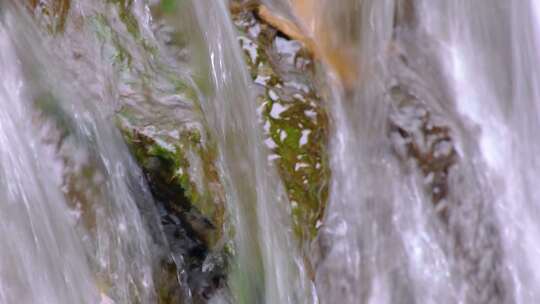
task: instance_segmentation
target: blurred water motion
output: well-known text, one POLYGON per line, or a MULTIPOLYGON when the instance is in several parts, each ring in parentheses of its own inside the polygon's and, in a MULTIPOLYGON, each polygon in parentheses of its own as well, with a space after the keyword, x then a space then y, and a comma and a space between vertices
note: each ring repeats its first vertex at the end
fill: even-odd
POLYGON ((540 299, 540 170, 540 5, 537 1, 397 0, 275 0, 253 1, 198 0, 20 1, 0 1, 0 303, 392 303, 537 303, 540 299))

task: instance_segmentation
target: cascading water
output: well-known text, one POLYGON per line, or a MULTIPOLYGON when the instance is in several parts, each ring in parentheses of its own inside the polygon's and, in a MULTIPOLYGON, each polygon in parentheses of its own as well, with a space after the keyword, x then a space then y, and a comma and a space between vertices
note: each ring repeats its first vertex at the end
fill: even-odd
POLYGON ((537 1, 395 0, 267 0, 261 1, 181 0, 25 1, 0 1, 0 303, 513 303, 526 304, 540 301, 538 194, 534 183, 538 180, 540 143, 535 131, 540 128, 540 72, 540 6, 537 1), (301 128, 318 117, 315 108, 329 110, 329 143, 322 143, 329 160, 329 193, 327 203, 325 179, 319 185, 298 172, 314 172, 298 149, 319 153, 309 142, 313 129, 296 129, 286 119, 299 119, 301 128), (311 89, 298 81, 307 57, 317 61, 311 89), (311 215, 297 198, 310 192, 319 199, 311 215), (299 112, 292 104, 304 102, 299 112), (292 53, 289 67, 283 64, 292 53))
POLYGON ((268 154, 260 143, 264 141, 258 126, 258 119, 252 85, 238 44, 235 39, 234 29, 225 2, 221 1, 216 3, 204 2, 194 2, 197 18, 209 52, 213 92, 203 104, 203 110, 218 138, 221 150, 222 173, 226 178, 237 230, 239 253, 238 265, 233 276, 238 282, 232 283, 245 286, 235 286, 239 303, 289 303, 310 302, 311 287, 307 280, 302 260, 297 251, 289 229, 290 223, 287 197, 276 173, 267 161, 268 154))
POLYGON ((361 82, 340 95, 342 102, 333 105, 335 125, 333 160, 333 187, 322 239, 329 242, 329 250, 319 271, 318 291, 325 303, 346 294, 345 303, 528 303, 537 301, 535 254, 535 191, 533 187, 536 149, 533 131, 537 123, 535 69, 538 37, 535 32, 537 7, 533 2, 514 4, 498 2, 489 7, 484 4, 461 1, 362 1, 357 25, 364 29, 358 42, 344 40, 337 43, 356 45, 360 54, 359 67, 361 82), (451 165, 445 164, 445 158, 450 159, 451 165), (396 161, 408 160, 400 166, 396 161))
POLYGON ((60 174, 55 166, 57 162, 45 146, 39 143, 39 130, 35 130, 29 118, 32 114, 28 107, 22 72, 13 62, 17 62, 16 52, 5 26, 0 29, 1 57, 1 65, 3 73, 1 92, 2 112, 1 140, 2 146, 2 218, 1 223, 2 242, 0 274, 0 302, 5 303, 23 302, 28 303, 42 303, 46 302, 63 303, 97 303, 98 290, 92 282, 90 268, 85 256, 82 244, 72 231, 75 222, 70 216, 61 192, 58 188, 60 174))
MULTIPOLYGON (((140 180, 140 172, 108 117, 109 106, 98 106, 89 102, 91 94, 75 80, 66 86, 65 70, 52 68, 51 63, 57 59, 42 51, 36 52, 45 42, 31 32, 32 26, 16 6, 4 5, 2 19, 2 128, 2 247, 1 303, 99 303, 101 298, 106 304, 113 300, 122 303, 141 301, 154 302, 156 298, 152 277, 155 257, 160 255, 160 249, 153 244, 147 231, 155 228, 156 224, 146 225, 141 213, 154 222, 156 217, 149 194, 140 180), (43 69, 47 65, 46 76, 43 69)), ((157 245, 163 242, 158 232, 157 245)))

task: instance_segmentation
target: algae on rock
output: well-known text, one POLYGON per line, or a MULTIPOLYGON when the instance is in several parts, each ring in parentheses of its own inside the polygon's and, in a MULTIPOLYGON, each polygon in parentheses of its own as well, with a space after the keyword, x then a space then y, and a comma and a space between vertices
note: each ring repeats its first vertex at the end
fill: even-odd
MULTIPOLYGON (((222 288, 226 270, 228 231, 225 221, 224 195, 220 179, 216 169, 216 154, 215 147, 204 126, 204 120, 198 109, 196 88, 184 59, 183 46, 171 43, 170 30, 159 17, 155 19, 149 18, 150 11, 140 2, 129 0, 107 0, 85 3, 63 0, 52 0, 32 8, 41 27, 48 31, 53 41, 53 52, 63 55, 67 67, 79 83, 91 84, 88 89, 98 111, 109 114, 116 111, 115 119, 127 144, 133 153, 147 180, 158 210, 163 230, 167 238, 169 251, 156 253, 164 256, 155 279, 161 303, 179 303, 183 301, 178 295, 178 289, 189 288, 195 303, 199 298, 202 302, 218 288, 222 288), (61 21, 62 27, 55 27, 61 21)), ((40 102, 44 111, 51 111, 54 116, 54 104, 43 98, 40 102)), ((84 192, 71 191, 72 199, 83 200, 84 192)), ((87 226, 91 228, 94 224, 90 215, 87 226)), ((70 122, 60 121, 63 127, 70 122)), ((74 177, 79 178, 79 172, 74 172, 74 177)))
POLYGON ((224 206, 223 190, 214 164, 215 158, 214 148, 210 145, 206 146, 201 135, 201 129, 196 127, 187 127, 179 131, 175 129, 169 131, 163 126, 150 125, 142 127, 135 126, 127 117, 127 110, 119 113, 121 129, 137 160, 141 166, 154 193, 156 199, 164 201, 166 206, 182 214, 185 221, 189 223, 194 233, 210 247, 214 246, 221 238, 223 234, 224 206))
POLYGON ((275 161, 285 186, 291 205, 294 231, 300 239, 303 246, 310 242, 315 235, 323 217, 328 195, 329 168, 327 151, 328 119, 320 93, 315 86, 315 64, 311 54, 299 41, 292 40, 258 18, 252 5, 237 5, 232 11, 234 22, 239 32, 238 40, 245 53, 245 58, 251 75, 257 89, 260 120, 264 130, 266 146, 273 152, 269 157, 269 161, 275 161))

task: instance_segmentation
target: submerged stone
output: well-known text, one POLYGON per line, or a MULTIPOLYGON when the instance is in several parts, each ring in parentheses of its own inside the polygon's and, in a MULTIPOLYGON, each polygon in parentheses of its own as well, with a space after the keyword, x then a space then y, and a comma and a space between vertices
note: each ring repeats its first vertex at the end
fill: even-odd
POLYGON ((401 85, 395 85, 390 90, 390 95, 395 105, 389 117, 389 136, 393 144, 393 148, 397 156, 404 161, 411 159, 415 161, 416 165, 424 175, 426 190, 435 206, 443 221, 448 221, 448 206, 444 203, 448 193, 448 175, 451 168, 457 161, 457 153, 448 126, 442 123, 422 104, 418 98, 409 92, 401 85))
POLYGON ((215 152, 212 147, 205 144, 201 135, 201 129, 195 125, 186 127, 179 130, 168 130, 163 126, 148 125, 144 126, 137 126, 131 123, 127 116, 129 111, 125 110, 119 113, 120 125, 125 138, 142 168, 153 191, 155 198, 164 202, 166 206, 177 212, 190 226, 194 233, 210 247, 214 246, 221 238, 223 233, 224 205, 223 190, 214 164, 215 158, 215 152))

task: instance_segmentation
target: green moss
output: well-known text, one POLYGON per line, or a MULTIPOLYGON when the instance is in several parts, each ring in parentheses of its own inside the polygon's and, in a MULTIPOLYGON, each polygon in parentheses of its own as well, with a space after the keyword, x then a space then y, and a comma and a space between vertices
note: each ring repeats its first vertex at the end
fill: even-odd
MULTIPOLYGON (((121 80, 135 92, 144 92, 136 96, 141 100, 135 109, 124 106, 118 114, 121 129, 137 160, 154 185, 163 195, 162 199, 170 202, 170 206, 192 221, 193 229, 204 242, 211 247, 223 236, 224 195, 216 192, 222 191, 218 175, 214 167, 215 159, 214 145, 208 138, 208 134, 199 134, 205 128, 191 129, 178 125, 179 139, 156 134, 166 129, 172 132, 171 121, 167 119, 166 108, 145 100, 153 98, 152 93, 156 93, 154 88, 167 87, 167 93, 179 96, 194 109, 194 116, 198 116, 197 92, 190 83, 190 79, 185 79, 160 60, 154 60, 151 67, 139 64, 133 66, 133 57, 123 45, 123 41, 104 15, 98 14, 90 18, 90 25, 94 28, 97 38, 102 42, 105 55, 126 78, 121 80), (190 170, 202 170, 202 181, 197 179, 197 184, 194 176, 190 176, 190 170), (153 124, 158 132, 154 135, 143 132, 145 127, 153 124), (198 161, 192 164, 193 158, 198 161)), ((140 30, 137 21, 131 12, 132 0, 110 0, 107 1, 118 8, 118 16, 135 41, 142 41, 140 30)))
POLYGON ((164 12, 169 13, 173 13, 175 10, 177 5, 176 0, 161 0, 161 8, 164 12))
POLYGON ((313 60, 302 47, 294 56, 293 61, 288 61, 276 46, 275 39, 287 39, 277 35, 276 29, 260 21, 248 9, 232 14, 239 33, 239 44, 245 51, 245 58, 252 78, 259 88, 259 96, 257 101, 262 108, 261 117, 266 136, 275 144, 271 148, 276 165, 283 180, 291 204, 293 225, 293 229, 302 242, 308 242, 317 234, 318 221, 323 217, 328 195, 328 182, 330 175, 328 164, 327 141, 328 119, 320 97, 314 88, 312 77, 313 73, 312 64, 301 66, 296 64, 300 59, 310 64, 313 60), (272 112, 273 107, 277 107, 280 111, 272 112))
MULTIPOLYGON (((198 218, 203 218, 202 222, 191 223, 196 234, 211 248, 223 237, 224 208, 223 195, 221 185, 215 164, 216 158, 215 150, 210 143, 206 147, 202 142, 200 131, 195 129, 181 129, 179 139, 165 138, 156 135, 146 134, 143 130, 130 126, 120 119, 120 126, 126 140, 138 162, 146 173, 150 182, 159 193, 155 194, 160 199, 168 201, 171 207, 184 214, 191 214, 198 218), (202 185, 197 186, 189 174, 192 166, 186 153, 193 153, 199 158, 203 177, 202 185)), ((124 110, 121 114, 125 120, 128 116, 124 110)))
MULTIPOLYGON (((199 272, 192 277, 203 282, 207 276, 209 285, 218 284, 206 271, 201 270, 207 255, 219 255, 225 251, 221 239, 230 237, 231 229, 224 235, 225 210, 224 205, 224 192, 216 166, 217 150, 205 128, 197 99, 199 92, 193 77, 171 65, 168 54, 158 54, 157 47, 149 44, 154 42, 153 36, 147 36, 145 25, 138 23, 133 0, 106 0, 105 11, 77 17, 68 25, 83 33, 92 32, 98 43, 99 53, 107 64, 112 65, 112 74, 118 84, 115 91, 119 99, 115 104, 122 107, 117 116, 120 129, 136 160, 142 169, 156 201, 165 209, 161 219, 174 218, 173 229, 183 229, 184 236, 178 237, 168 232, 166 236, 170 242, 188 243, 195 248, 195 254, 182 246, 178 251, 186 261, 186 272, 199 272), (172 96, 185 102, 185 118, 190 123, 185 125, 176 117, 177 112, 169 113, 171 108, 155 99, 167 98, 172 96), (155 126, 155 133, 147 132, 147 126, 155 126), (164 131, 172 133, 167 135, 164 131)), ((36 105, 46 116, 53 116, 65 134, 74 128, 52 95, 44 94, 35 100, 36 105)), ((187 15, 182 9, 186 1, 165 1, 160 2, 164 10, 169 10, 171 18, 177 18, 180 12, 187 15)), ((163 304, 176 295, 170 292, 173 287, 160 284, 168 281, 165 277, 159 284, 158 291, 163 304)), ((94 169, 90 166, 76 173, 87 179, 92 180, 94 169)), ((49 9, 50 4, 45 4, 44 19, 47 23, 54 12, 49 9)), ((219 269, 214 272, 220 277, 225 274, 225 270, 219 269)), ((87 55, 84 51, 73 58, 80 59, 87 55)), ((174 278, 177 271, 170 271, 167 277, 174 278)), ((184 48, 188 45, 175 45, 174 47, 184 48)), ((182 44, 189 40, 182 36, 182 44)), ((70 2, 62 0, 55 0, 50 2, 70 2)), ((160 49, 165 49, 168 45, 160 45, 160 49)), ((184 29, 181 34, 188 36, 184 29)), ((79 197, 85 194, 75 193, 79 197)))

